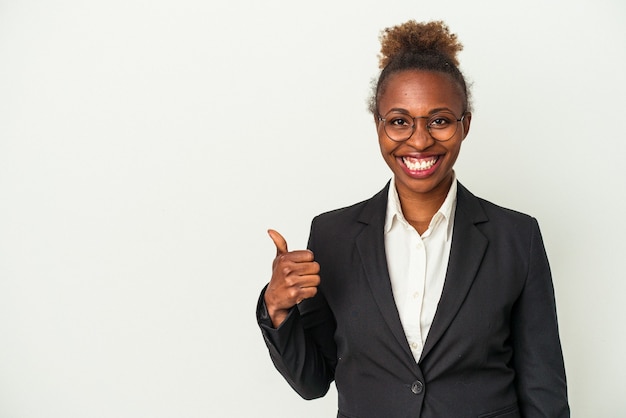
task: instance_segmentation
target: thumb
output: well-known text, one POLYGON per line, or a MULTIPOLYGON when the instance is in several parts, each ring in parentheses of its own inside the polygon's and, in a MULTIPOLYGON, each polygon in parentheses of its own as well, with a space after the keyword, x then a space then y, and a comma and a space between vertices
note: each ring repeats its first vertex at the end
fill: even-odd
POLYGON ((288 252, 287 242, 286 241, 284 237, 278 232, 274 230, 270 229, 269 228, 268 233, 270 237, 274 243, 276 247, 277 252, 276 254, 277 256, 288 252))

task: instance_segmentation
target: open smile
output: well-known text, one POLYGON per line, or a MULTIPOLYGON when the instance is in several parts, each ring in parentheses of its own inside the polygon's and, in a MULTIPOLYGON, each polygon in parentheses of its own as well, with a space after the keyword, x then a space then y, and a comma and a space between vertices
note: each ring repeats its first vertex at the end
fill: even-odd
POLYGON ((404 165, 411 171, 425 171, 430 169, 436 164, 439 159, 439 156, 433 156, 426 158, 418 158, 407 156, 401 158, 404 165))
POLYGON ((442 155, 431 155, 426 157, 406 156, 398 157, 396 158, 403 171, 409 176, 417 179, 430 177, 437 169, 442 161, 442 155))

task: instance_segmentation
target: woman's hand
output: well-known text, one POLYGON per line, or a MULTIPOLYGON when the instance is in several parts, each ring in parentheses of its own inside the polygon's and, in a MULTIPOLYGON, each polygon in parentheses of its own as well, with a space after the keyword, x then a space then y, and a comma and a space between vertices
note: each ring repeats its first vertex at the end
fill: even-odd
POLYGON ((274 230, 267 230, 270 237, 274 243, 277 251, 272 267, 272 276, 269 284, 266 289, 264 298, 266 306, 274 327, 278 328, 286 318, 290 309, 303 300, 315 296, 320 280, 319 272, 321 267, 315 262, 313 253, 309 250, 288 251, 287 242, 281 234, 274 230))

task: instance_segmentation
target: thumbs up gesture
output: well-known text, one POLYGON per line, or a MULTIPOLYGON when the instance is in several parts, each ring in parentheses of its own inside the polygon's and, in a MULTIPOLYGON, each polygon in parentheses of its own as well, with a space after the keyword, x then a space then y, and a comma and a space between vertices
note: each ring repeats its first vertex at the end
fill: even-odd
POLYGON ((320 266, 314 259, 313 253, 308 250, 288 251, 287 242, 281 234, 274 230, 269 230, 268 234, 276 246, 276 255, 272 267, 272 276, 265 292, 264 300, 270 317, 275 328, 282 324, 291 308, 305 299, 315 296, 320 280, 319 274, 320 266))

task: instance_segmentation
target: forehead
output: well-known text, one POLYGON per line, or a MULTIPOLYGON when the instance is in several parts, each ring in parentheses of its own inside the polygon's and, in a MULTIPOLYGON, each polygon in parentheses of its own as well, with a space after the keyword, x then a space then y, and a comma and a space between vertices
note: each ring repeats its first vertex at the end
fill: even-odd
POLYGON ((447 109, 460 114, 463 110, 463 98, 460 86, 448 74, 430 71, 409 70, 396 73, 389 76, 384 90, 379 97, 378 104, 380 113, 384 114, 392 109, 402 109, 417 115, 426 114, 435 109, 447 109))

